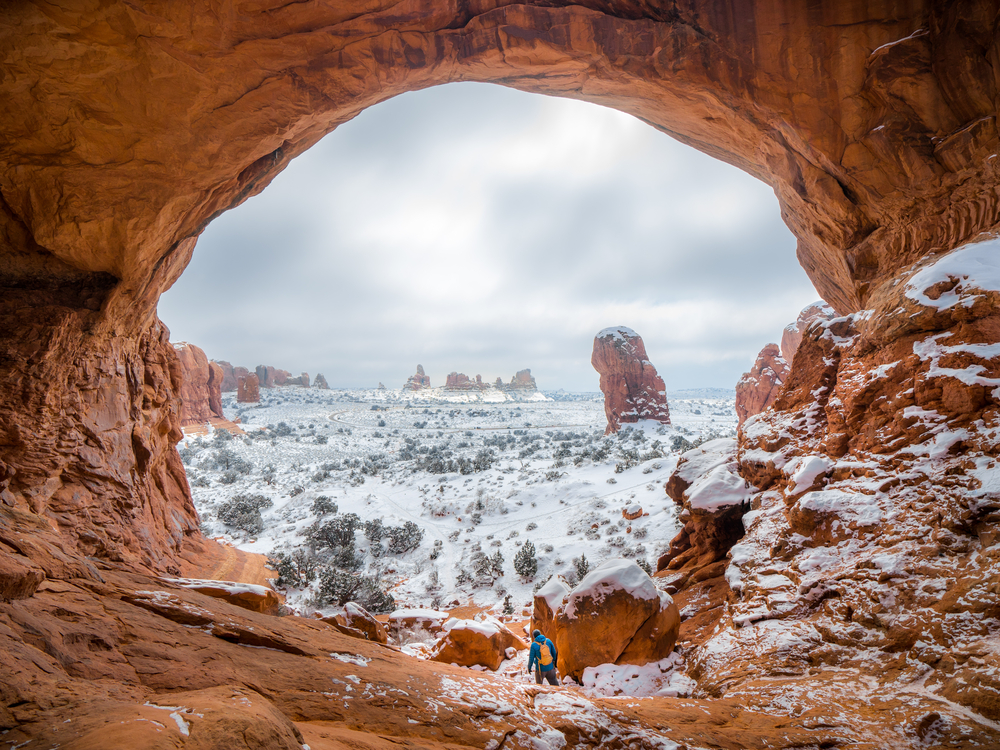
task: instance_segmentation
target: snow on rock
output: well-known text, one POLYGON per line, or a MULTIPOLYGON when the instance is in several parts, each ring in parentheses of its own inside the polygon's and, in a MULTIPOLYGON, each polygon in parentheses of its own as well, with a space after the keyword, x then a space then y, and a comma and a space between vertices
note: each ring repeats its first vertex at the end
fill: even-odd
POLYGON ((606 434, 617 432, 623 423, 632 423, 642 420, 653 420, 665 424, 670 424, 670 415, 663 381, 647 356, 643 341, 637 333, 623 326, 602 329, 594 338, 592 364, 600 375, 600 386, 605 398, 605 410, 607 418, 606 434))
POLYGON ((184 588, 193 590, 206 595, 222 599, 242 608, 267 614, 276 614, 281 606, 281 600, 276 592, 264 586, 252 584, 224 581, 182 578, 163 578, 165 582, 184 588))
POLYGON ((527 648, 527 644, 494 618, 485 616, 477 620, 451 618, 443 624, 444 635, 432 648, 429 656, 431 660, 468 667, 481 666, 496 671, 507 657, 508 649, 522 650, 527 648))
POLYGON ((583 599, 589 599, 591 605, 598 605, 614 591, 622 590, 630 596, 637 599, 658 599, 658 592, 650 577, 632 560, 614 559, 607 561, 584 577, 567 598, 563 611, 567 618, 572 619, 576 617, 577 608, 583 599))
POLYGON ((835 462, 826 456, 818 455, 810 455, 797 460, 794 471, 791 475, 789 481, 789 493, 796 493, 804 492, 814 487, 818 480, 829 472, 835 466, 835 462))
POLYGON ((957 305, 971 306, 977 292, 1000 292, 1000 238, 992 237, 983 241, 969 243, 958 247, 922 268, 907 280, 904 293, 912 300, 922 305, 940 310, 944 310, 957 305))

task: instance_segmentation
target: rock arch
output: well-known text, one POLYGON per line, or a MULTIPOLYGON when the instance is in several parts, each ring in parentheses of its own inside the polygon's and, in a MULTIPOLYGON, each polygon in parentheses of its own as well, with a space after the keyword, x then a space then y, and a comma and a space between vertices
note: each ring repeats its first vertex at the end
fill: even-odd
POLYGON ((260 191, 295 156, 366 107, 404 91, 460 80, 490 81, 531 91, 576 97, 623 110, 772 184, 799 244, 798 257, 819 289, 842 313, 858 309, 898 270, 924 254, 953 247, 997 221, 995 96, 995 3, 865 2, 692 2, 662 5, 641 2, 445 2, 373 0, 364 4, 279 3, 262 0, 178 3, 161 2, 53 7, 24 3, 13 10, 0 39, 4 64, 5 138, 0 149, 0 267, 3 271, 0 452, 7 503, 45 515, 56 514, 67 529, 80 507, 101 506, 116 533, 81 545, 93 553, 142 557, 153 568, 168 564, 183 536, 197 536, 183 473, 169 444, 176 439, 176 370, 154 312, 158 296, 184 271, 199 233, 213 217, 260 191), (154 541, 135 530, 156 518, 154 541))

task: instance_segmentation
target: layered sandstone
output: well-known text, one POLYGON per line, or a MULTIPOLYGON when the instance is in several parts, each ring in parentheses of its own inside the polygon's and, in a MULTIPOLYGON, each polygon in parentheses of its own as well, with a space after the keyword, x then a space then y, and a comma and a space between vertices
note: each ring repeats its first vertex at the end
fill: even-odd
POLYGON ((648 359, 642 339, 634 330, 621 326, 601 330, 595 337, 591 363, 600 375, 600 387, 604 395, 605 411, 608 423, 606 434, 617 432, 623 423, 633 423, 643 420, 651 420, 670 425, 669 408, 666 400, 665 385, 648 359))
POLYGON ((221 386, 224 375, 221 367, 214 362, 210 362, 202 349, 185 341, 173 345, 180 363, 182 374, 182 383, 180 392, 181 406, 181 426, 205 423, 214 418, 224 419, 221 403, 221 386))
POLYGON ((359 8, 317 3, 195 3, 12 4, 0 30, 3 64, 0 163, 0 550, 5 590, 23 597, 1 607, 0 718, 11 746, 155 747, 173 725, 159 706, 189 706, 190 744, 265 746, 363 744, 354 728, 433 746, 446 730, 451 744, 526 746, 541 722, 575 744, 642 744, 648 727, 691 746, 982 746, 997 745, 997 457, 998 319, 995 287, 955 269, 924 285, 927 257, 946 253, 997 224, 997 3, 703 2, 661 7, 647 3, 373 3, 359 8), (687 642, 689 673, 709 700, 590 703, 594 723, 573 721, 525 692, 507 693, 444 665, 391 662, 370 662, 366 678, 415 697, 405 713, 352 688, 350 712, 342 709, 347 675, 366 671, 328 656, 378 648, 289 618, 265 618, 133 572, 170 570, 201 537, 180 460, 179 363, 155 314, 157 300, 189 262, 197 237, 212 218, 259 192, 295 157, 366 107, 409 90, 454 80, 489 81, 616 106, 763 179, 773 187, 809 278, 842 317, 806 331, 779 400, 741 426, 736 474, 754 486, 743 538, 720 563, 729 574, 683 584, 684 612, 714 607, 724 613, 687 642), (489 692, 522 712, 513 720, 434 689, 444 678, 489 692))
POLYGON ((403 390, 408 390, 412 391, 419 390, 431 387, 430 378, 425 374, 423 366, 418 363, 415 375, 411 376, 403 386, 403 390))
POLYGON ((755 415, 770 407, 774 402, 789 371, 789 365, 782 356, 776 344, 771 343, 766 345, 760 352, 752 369, 743 375, 736 385, 736 396, 735 407, 740 425, 749 417, 755 415))

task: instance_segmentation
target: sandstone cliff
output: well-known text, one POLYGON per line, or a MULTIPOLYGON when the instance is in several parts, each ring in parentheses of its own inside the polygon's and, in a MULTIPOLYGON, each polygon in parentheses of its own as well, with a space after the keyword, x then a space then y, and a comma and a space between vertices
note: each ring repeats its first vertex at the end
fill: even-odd
POLYGON ((600 375, 600 386, 605 398, 605 411, 608 422, 606 434, 616 432, 622 423, 632 423, 647 419, 669 424, 670 420, 664 385, 655 368, 648 360, 641 337, 632 330, 622 326, 601 330, 595 338, 591 363, 600 375))
POLYGON ((777 345, 772 343, 765 346, 760 352, 752 369, 743 375, 736 385, 736 401, 735 406, 740 425, 749 417, 759 413, 771 406, 778 396, 781 387, 789 372, 789 365, 780 353, 777 345))
POLYGON ((185 342, 173 344, 180 363, 182 375, 182 383, 179 395, 181 400, 181 422, 182 426, 204 423, 213 418, 224 419, 221 403, 221 387, 224 375, 223 370, 217 363, 208 360, 203 350, 196 346, 185 342))

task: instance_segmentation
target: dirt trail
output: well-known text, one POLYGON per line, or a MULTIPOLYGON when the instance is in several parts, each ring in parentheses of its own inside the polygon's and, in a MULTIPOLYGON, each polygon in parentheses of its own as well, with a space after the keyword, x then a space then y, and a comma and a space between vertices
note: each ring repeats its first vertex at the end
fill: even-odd
POLYGON ((202 553, 182 567, 182 575, 187 577, 271 586, 270 580, 277 578, 277 574, 267 567, 267 557, 262 554, 245 552, 228 545, 221 544, 212 540, 206 540, 204 549, 202 553))

